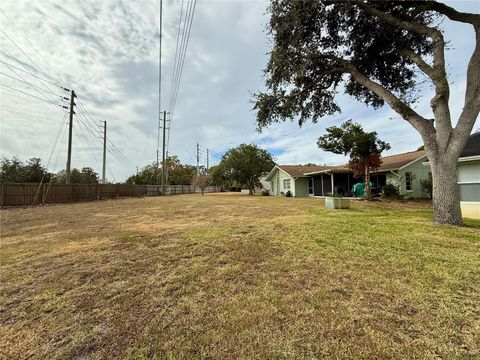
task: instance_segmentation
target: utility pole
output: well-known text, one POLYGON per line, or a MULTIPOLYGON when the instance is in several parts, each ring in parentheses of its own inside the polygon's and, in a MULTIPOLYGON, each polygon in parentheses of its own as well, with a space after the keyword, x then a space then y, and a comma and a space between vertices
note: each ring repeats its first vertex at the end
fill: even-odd
POLYGON ((208 175, 209 167, 209 149, 207 149, 206 152, 206 169, 208 175))
POLYGON ((165 193, 165 182, 166 156, 166 111, 164 111, 163 114, 163 137, 162 158, 162 177, 161 181, 162 195, 166 194, 165 193))
POLYGON ((72 89, 71 91, 70 104, 69 125, 68 147, 67 159, 66 172, 66 184, 70 184, 71 164, 72 142, 73 117, 74 113, 75 115, 74 108, 75 104, 74 99, 76 97, 75 93, 72 89))
POLYGON ((197 166, 197 177, 199 174, 199 145, 197 142, 196 148, 196 152, 197 166))
POLYGON ((107 132, 107 123, 108 122, 104 121, 104 126, 103 145, 103 157, 102 176, 102 183, 105 184, 106 178, 106 142, 107 136, 106 138, 107 132))

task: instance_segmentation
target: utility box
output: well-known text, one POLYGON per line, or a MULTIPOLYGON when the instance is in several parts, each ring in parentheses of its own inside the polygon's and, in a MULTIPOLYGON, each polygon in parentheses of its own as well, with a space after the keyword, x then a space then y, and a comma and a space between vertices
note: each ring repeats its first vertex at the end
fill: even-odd
POLYGON ((339 197, 326 197, 325 200, 325 208, 328 209, 350 209, 350 199, 339 197))

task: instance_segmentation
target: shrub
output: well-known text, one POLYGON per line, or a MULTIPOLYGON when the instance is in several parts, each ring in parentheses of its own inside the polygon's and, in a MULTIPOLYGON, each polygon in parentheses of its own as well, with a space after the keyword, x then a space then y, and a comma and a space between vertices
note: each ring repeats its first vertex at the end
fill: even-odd
POLYGON ((385 198, 394 199, 399 199, 400 197, 400 193, 399 186, 393 183, 389 182, 385 185, 384 185, 382 189, 382 193, 385 198))
POLYGON ((262 190, 261 193, 262 196, 269 196, 270 195, 269 190, 262 190))

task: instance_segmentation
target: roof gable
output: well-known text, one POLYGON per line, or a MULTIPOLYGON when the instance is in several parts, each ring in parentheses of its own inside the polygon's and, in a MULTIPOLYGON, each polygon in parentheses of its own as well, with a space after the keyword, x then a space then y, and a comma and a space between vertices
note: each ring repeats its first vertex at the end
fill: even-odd
POLYGON ((293 177, 304 177, 306 173, 314 172, 324 170, 331 168, 331 166, 327 166, 307 165, 278 165, 278 167, 286 173, 293 177))

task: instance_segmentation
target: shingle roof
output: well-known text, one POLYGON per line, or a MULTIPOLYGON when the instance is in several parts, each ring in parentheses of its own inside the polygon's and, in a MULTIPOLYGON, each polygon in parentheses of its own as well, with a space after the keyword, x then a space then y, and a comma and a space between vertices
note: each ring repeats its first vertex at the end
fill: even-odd
POLYGON ((477 132, 471 135, 470 135, 469 139, 460 157, 464 157, 480 155, 480 132, 477 132))
POLYGON ((403 153, 389 156, 382 157, 382 163, 380 167, 377 171, 396 170, 412 162, 426 155, 425 149, 424 150, 416 151, 403 153))
POLYGON ((331 166, 326 166, 306 165, 278 165, 278 167, 293 177, 299 177, 306 176, 303 174, 307 173, 319 171, 326 170, 331 168, 331 166))

